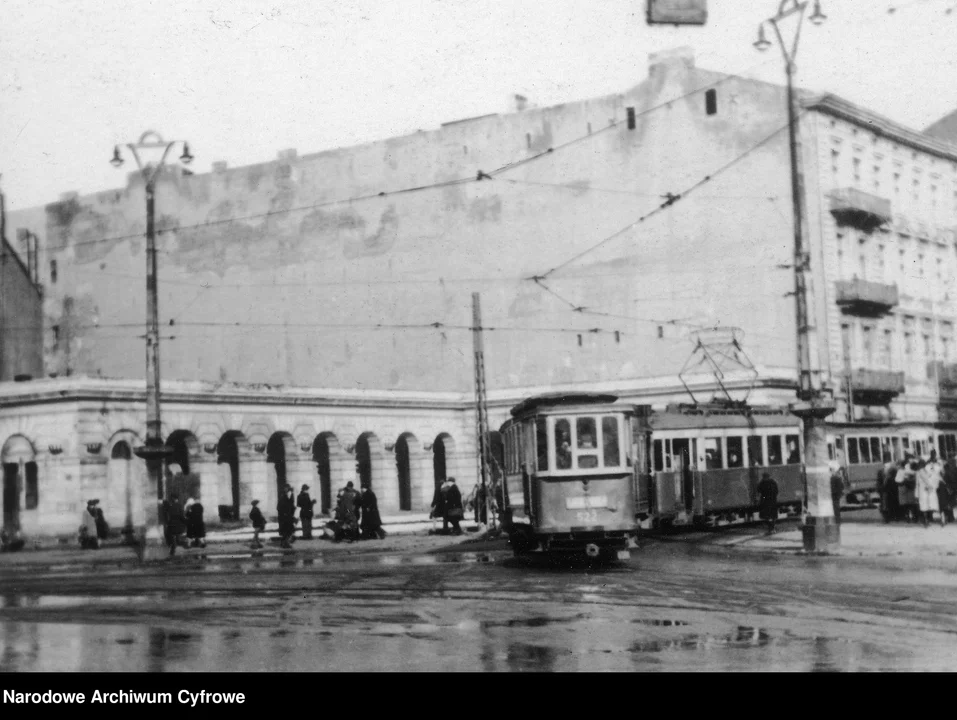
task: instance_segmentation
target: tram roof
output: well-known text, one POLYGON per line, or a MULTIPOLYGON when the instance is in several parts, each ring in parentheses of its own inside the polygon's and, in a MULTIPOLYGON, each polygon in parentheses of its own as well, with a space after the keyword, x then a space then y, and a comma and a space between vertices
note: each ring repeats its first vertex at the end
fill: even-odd
POLYGON ((612 394, 602 393, 574 392, 557 392, 537 395, 527 398, 511 409, 511 416, 516 417, 539 408, 568 406, 573 405, 606 404, 614 403, 618 400, 618 396, 612 394))

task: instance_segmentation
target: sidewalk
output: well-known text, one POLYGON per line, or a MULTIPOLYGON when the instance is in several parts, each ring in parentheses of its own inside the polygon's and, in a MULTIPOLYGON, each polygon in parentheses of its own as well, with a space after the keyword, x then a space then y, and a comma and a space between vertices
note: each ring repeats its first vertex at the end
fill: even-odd
MULTIPOLYGON (((957 556, 957 524, 951 523, 944 527, 937 523, 926 528, 919 524, 910 524, 903 522, 883 523, 875 509, 862 509, 842 512, 840 547, 828 554, 843 557, 936 557, 957 556)), ((733 550, 763 553, 805 555, 800 520, 779 522, 775 535, 766 535, 763 526, 753 525, 730 528, 726 527, 716 532, 691 532, 656 538, 668 542, 681 542, 733 550)))
MULTIPOLYGON (((242 559, 251 557, 316 556, 327 554, 358 554, 418 551, 427 552, 451 546, 463 546, 461 550, 468 550, 468 544, 485 540, 485 530, 469 519, 460 521, 464 534, 459 536, 429 534, 433 527, 441 530, 441 521, 431 521, 426 514, 407 515, 382 517, 387 536, 384 540, 365 540, 353 543, 335 543, 323 537, 322 528, 327 520, 323 518, 314 519, 312 540, 301 540, 301 529, 297 527, 297 540, 292 550, 281 549, 277 535, 278 523, 267 523, 267 530, 259 536, 264 548, 254 551, 250 546, 253 536, 252 530, 245 528, 230 530, 214 530, 207 533, 207 548, 179 548, 173 561, 242 559)), ((134 549, 117 538, 111 538, 98 550, 83 550, 75 543, 64 545, 52 540, 30 543, 21 551, 0 553, 0 573, 6 570, 17 572, 36 567, 54 571, 86 567, 121 566, 139 562, 134 549)), ((165 550, 159 554, 165 559, 165 550)))

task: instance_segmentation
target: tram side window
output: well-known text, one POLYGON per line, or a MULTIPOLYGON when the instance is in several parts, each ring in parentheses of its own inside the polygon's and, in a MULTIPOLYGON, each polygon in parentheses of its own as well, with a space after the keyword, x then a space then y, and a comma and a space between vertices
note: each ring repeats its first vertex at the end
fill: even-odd
POLYGON ((764 462, 762 442, 762 438, 759 436, 749 436, 747 439, 747 447, 750 466, 763 466, 764 462))
POLYGON ((869 443, 867 438, 858 438, 860 448, 859 452, 861 465, 871 463, 871 459, 869 443))
POLYGON ((900 461, 903 457, 901 450, 901 439, 898 437, 892 437, 891 440, 892 454, 892 458, 895 462, 900 461))
MULTIPOLYGON (((547 471, 549 467, 548 462, 547 435, 546 419, 544 417, 536 418, 537 465, 538 471, 547 471)), ((567 421, 560 421, 566 423, 567 427, 567 421)))
POLYGON ((704 438, 704 444, 705 466, 707 470, 716 469, 721 469, 723 465, 721 443, 721 438, 712 437, 714 438, 704 438))
POLYGON ((657 472, 661 472, 664 468, 664 464, 663 441, 659 439, 653 441, 654 463, 654 470, 657 472))
POLYGON ((858 451, 858 444, 856 438, 848 438, 847 445, 848 455, 847 459, 848 463, 852 465, 861 463, 858 451))
POLYGON ((619 438, 619 427, 618 418, 614 417, 602 417, 602 432, 603 458, 604 467, 619 467, 621 464, 619 438))
POLYGON ((572 460, 571 455, 571 433, 570 422, 565 419, 561 419, 555 421, 554 430, 554 440, 556 459, 556 469, 570 469, 572 460))
POLYGON ((782 441, 780 436, 775 435, 767 437, 768 445, 768 465, 783 465, 782 441))
POLYGON ((744 466, 743 441, 742 437, 727 437, 728 468, 738 468, 744 466))
POLYGON ((788 455, 786 464, 791 465, 800 464, 801 460, 800 455, 799 435, 787 435, 785 438, 788 455))
POLYGON ((870 440, 870 446, 872 462, 874 463, 878 463, 882 462, 882 456, 880 448, 880 439, 876 437, 872 437, 870 440))

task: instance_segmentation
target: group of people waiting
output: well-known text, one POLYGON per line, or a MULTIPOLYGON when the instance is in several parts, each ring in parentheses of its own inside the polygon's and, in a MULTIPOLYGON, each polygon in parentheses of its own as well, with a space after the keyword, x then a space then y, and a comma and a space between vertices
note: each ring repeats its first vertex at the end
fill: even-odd
POLYGON ((952 454, 945 463, 941 463, 933 449, 928 458, 919 458, 909 454, 901 461, 893 462, 888 454, 884 454, 884 464, 877 474, 877 487, 880 498, 880 511, 885 522, 899 521, 920 522, 926 527, 933 521, 935 512, 942 527, 954 519, 954 507, 957 500, 957 458, 952 454))
MULTIPOLYGON (((382 526, 376 495, 369 486, 356 491, 355 484, 351 481, 337 493, 336 505, 333 518, 325 525, 324 535, 337 542, 353 542, 362 539, 385 539, 386 533, 382 526)), ((315 513, 314 507, 317 501, 311 498, 308 485, 303 485, 299 494, 295 496, 292 487, 287 483, 282 489, 277 505, 280 546, 288 550, 296 540, 296 524, 302 524, 301 538, 307 540, 313 538, 312 523, 315 513), (300 513, 298 519, 295 514, 297 507, 300 513)), ((266 520, 259 507, 259 500, 253 500, 249 515, 254 530, 253 549, 263 548, 259 533, 265 532, 266 520)))
POLYGON ((177 493, 172 491, 167 499, 163 501, 161 508, 161 521, 164 527, 164 538, 171 557, 175 554, 177 547, 206 548, 206 532, 204 516, 204 508, 199 500, 190 496, 183 505, 177 493))

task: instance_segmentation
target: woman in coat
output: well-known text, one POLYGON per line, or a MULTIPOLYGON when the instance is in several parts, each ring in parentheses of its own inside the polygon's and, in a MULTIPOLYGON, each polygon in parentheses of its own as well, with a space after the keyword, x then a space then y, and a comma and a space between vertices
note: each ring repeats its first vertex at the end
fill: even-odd
POLYGON ((384 539, 386 534, 382 526, 381 519, 377 504, 377 497, 370 487, 363 487, 361 491, 360 501, 362 513, 361 520, 362 536, 367 539, 377 538, 384 539))
POLYGON ((933 518, 933 513, 941 511, 938 502, 937 490, 943 480, 942 467, 937 459, 936 452, 932 451, 929 460, 918 473, 916 486, 918 503, 921 515, 922 524, 926 527, 933 518))
POLYGON ((295 537, 295 512, 296 508, 294 492, 291 486, 286 484, 283 489, 278 500, 277 509, 281 547, 287 549, 291 548, 295 537))

